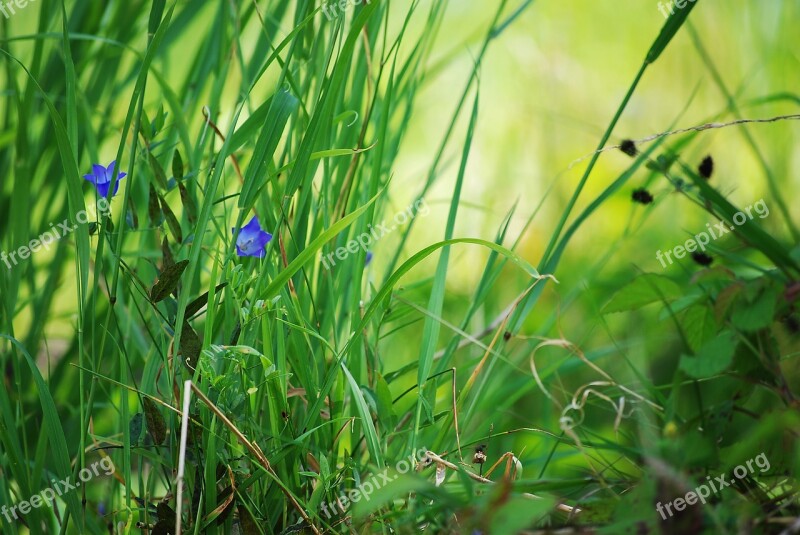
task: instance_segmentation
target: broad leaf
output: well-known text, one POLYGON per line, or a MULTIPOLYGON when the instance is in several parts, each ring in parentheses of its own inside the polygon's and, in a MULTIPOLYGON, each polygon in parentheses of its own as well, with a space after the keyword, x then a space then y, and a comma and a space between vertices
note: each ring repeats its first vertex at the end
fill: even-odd
POLYGON ((148 431, 156 445, 162 444, 166 438, 166 424, 163 416, 155 403, 149 397, 143 397, 143 403, 148 431))
POLYGON ((189 264, 189 260, 183 260, 166 268, 152 288, 150 292, 150 298, 153 303, 158 303, 170 295, 177 288, 181 275, 189 264))
POLYGON ((724 331, 718 336, 704 345, 697 353, 695 357, 682 355, 680 362, 680 369, 693 378, 699 379, 706 378, 722 373, 729 367, 732 362, 737 342, 735 334, 730 331, 724 331))
POLYGON ((655 302, 670 301, 679 298, 682 294, 680 286, 667 277, 653 274, 645 274, 636 278, 627 286, 616 293, 603 309, 603 313, 613 313, 634 310, 655 302))

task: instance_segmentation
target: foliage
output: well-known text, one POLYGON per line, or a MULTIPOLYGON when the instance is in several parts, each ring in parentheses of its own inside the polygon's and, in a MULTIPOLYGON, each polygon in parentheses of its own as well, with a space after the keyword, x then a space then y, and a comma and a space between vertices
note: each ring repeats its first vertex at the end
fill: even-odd
MULTIPOLYGON (((64 479, 76 480, 97 459, 112 458, 116 470, 16 519, 0 513, 0 533, 174 533, 179 522, 184 533, 410 532, 515 534, 565 526, 607 533, 776 533, 797 522, 796 484, 800 473, 800 372, 800 244, 792 196, 748 132, 746 139, 764 176, 773 218, 738 220, 739 207, 713 159, 696 157, 708 129, 742 128, 736 95, 725 87, 691 23, 700 1, 670 15, 651 43, 575 185, 540 200, 556 207, 552 221, 512 206, 479 233, 465 234, 457 224, 469 219, 470 166, 479 158, 485 114, 503 104, 484 98, 486 56, 540 3, 503 0, 481 6, 479 38, 445 27, 454 4, 418 1, 320 4, 310 0, 243 2, 72 2, 41 0, 0 23, 3 90, 0 109, 0 249, 19 253, 10 268, 0 267, 0 355, 5 387, 0 393, 0 506, 12 507, 64 479), (714 124, 637 142, 626 140, 614 155, 603 156, 643 83, 687 32, 726 101, 714 124), (636 235, 669 197, 732 229, 703 252, 669 270, 607 265, 619 245, 596 226, 598 213, 625 200, 631 206, 625 237, 650 250, 653 236, 636 235), (445 125, 427 136, 425 171, 418 179, 397 173, 433 86, 450 63, 466 56, 470 62, 457 87, 448 84, 445 125), (698 505, 664 519, 656 508, 761 455, 770 461, 698 505), (616 176, 602 180, 601 156, 626 162, 616 176), (398 209, 442 196, 430 215, 398 209), (57 228, 49 221, 68 221, 74 230, 50 242, 42 237, 57 228), (606 248, 597 263, 586 250, 586 234, 606 248), (473 48, 453 53, 442 36, 464 38, 473 48), (238 240, 260 239, 257 255, 244 256, 238 240), (532 234, 542 247, 533 254, 527 244, 532 234), (96 210, 104 192, 111 212, 96 210), (463 291, 461 269, 473 278, 463 291)), ((765 96, 789 121, 798 97, 781 93, 765 96)))

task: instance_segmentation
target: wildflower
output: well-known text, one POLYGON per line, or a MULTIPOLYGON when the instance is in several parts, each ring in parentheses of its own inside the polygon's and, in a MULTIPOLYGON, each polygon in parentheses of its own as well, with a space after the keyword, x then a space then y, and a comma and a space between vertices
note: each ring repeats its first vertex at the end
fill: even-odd
POLYGON ((707 157, 703 159, 701 163, 698 167, 698 171, 700 175, 704 178, 708 180, 712 175, 714 167, 714 163, 711 156, 707 156, 707 157))
MULTIPOLYGON (((112 161, 107 168, 100 164, 93 164, 92 169, 92 173, 84 175, 84 178, 96 186, 98 194, 103 198, 107 197, 109 188, 112 181, 113 173, 116 161, 112 161)), ((121 171, 117 176, 117 178, 112 196, 116 195, 121 181, 127 174, 121 171)))
POLYGON ((624 139, 619 147, 622 152, 631 157, 635 157, 638 153, 637 146, 636 148, 635 142, 629 139, 624 139))
POLYGON ((710 265, 713 261, 713 257, 702 252, 694 251, 691 256, 694 261, 698 264, 706 267, 710 265))
POLYGON ((371 251, 367 251, 366 253, 365 264, 365 268, 370 263, 373 257, 373 253, 371 251))
POLYGON ((633 201, 638 202, 642 204, 649 204, 653 202, 653 197, 645 188, 640 188, 633 191, 632 196, 633 201))
MULTIPOLYGON (((263 258, 266 253, 265 248, 268 243, 272 239, 272 235, 264 231, 261 227, 257 216, 254 216, 246 226, 242 227, 236 240, 236 248, 238 256, 247 256, 263 258)), ((236 230, 234 227, 231 231, 235 234, 236 230)))

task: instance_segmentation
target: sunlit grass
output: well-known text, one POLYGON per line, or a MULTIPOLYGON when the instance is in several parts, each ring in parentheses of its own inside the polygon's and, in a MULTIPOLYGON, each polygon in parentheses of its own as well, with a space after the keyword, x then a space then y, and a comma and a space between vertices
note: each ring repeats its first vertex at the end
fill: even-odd
POLYGON ((0 24, 3 90, 0 105, 0 249, 11 251, 99 200, 84 174, 115 159, 126 176, 112 202, 112 215, 86 225, 8 271, 0 263, 0 353, 5 387, 0 395, 0 505, 13 506, 100 459, 112 458, 116 471, 17 519, 0 515, 1 533, 174 533, 178 510, 183 533, 400 532, 512 533, 568 524, 685 532, 690 524, 711 533, 784 528, 798 512, 790 499, 798 468, 796 281, 800 275, 794 195, 796 120, 723 127, 640 142, 634 158, 606 147, 675 128, 797 113, 790 24, 798 5, 734 8, 699 1, 665 22, 652 2, 627 7, 601 2, 572 13, 553 2, 373 2, 349 7, 329 20, 312 1, 75 4, 41 0, 0 24), (713 244, 710 270, 685 261, 663 270, 654 255, 763 197, 772 211, 713 244), (663 524, 655 507, 763 452, 775 468, 663 524), (271 238, 262 258, 237 256, 235 235, 254 215, 271 238), (329 516, 337 498, 356 489, 370 498, 329 516), (385 222, 393 228, 367 246, 349 246, 385 222), (768 45, 741 29, 751 19, 771 36, 768 45), (716 167, 709 180, 698 175, 697 165, 711 153, 716 167), (430 210, 400 223, 393 218, 415 203, 430 210), (632 203, 635 188, 647 188, 655 202, 632 203), (188 414, 182 414, 186 380, 195 385, 188 414), (736 49, 719 44, 718 28, 729 28, 736 49), (416 469, 393 479, 399 461, 410 458, 416 469), (186 462, 179 504, 178 460, 186 462))

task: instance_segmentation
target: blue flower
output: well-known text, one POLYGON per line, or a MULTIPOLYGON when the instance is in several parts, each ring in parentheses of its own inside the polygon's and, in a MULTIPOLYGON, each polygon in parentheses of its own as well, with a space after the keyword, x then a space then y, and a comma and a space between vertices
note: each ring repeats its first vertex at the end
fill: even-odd
MULTIPOLYGON (((265 248, 268 243, 272 239, 272 235, 264 231, 259 224, 258 217, 254 216, 246 226, 242 227, 236 241, 237 256, 249 256, 263 258, 266 253, 265 248)), ((234 227, 231 231, 235 234, 236 229, 234 227)))
MULTIPOLYGON (((101 197, 106 198, 112 180, 114 167, 117 161, 112 161, 110 165, 107 168, 100 164, 93 164, 92 168, 94 172, 84 175, 84 178, 95 185, 98 193, 101 197)), ((112 197, 117 194, 121 180, 126 176, 126 173, 122 172, 118 174, 114 190, 112 197)))
POLYGON ((373 253, 371 251, 367 251, 366 253, 365 264, 365 268, 370 263, 373 257, 373 253))

